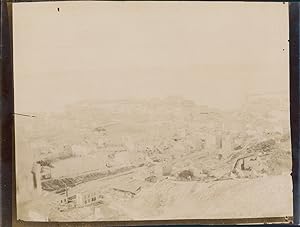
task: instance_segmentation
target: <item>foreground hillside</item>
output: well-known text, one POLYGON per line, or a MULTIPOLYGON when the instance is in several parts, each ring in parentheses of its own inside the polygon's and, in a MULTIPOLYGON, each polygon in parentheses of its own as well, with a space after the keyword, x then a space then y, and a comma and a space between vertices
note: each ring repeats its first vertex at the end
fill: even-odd
POLYGON ((188 100, 175 98, 160 100, 124 100, 100 102, 86 102, 67 107, 64 112, 52 114, 35 113, 36 118, 28 119, 17 119, 16 147, 18 216, 25 221, 34 219, 60 221, 75 220, 104 220, 198 218, 218 218, 272 216, 290 216, 292 212, 291 167, 291 149, 288 112, 287 107, 279 104, 275 98, 256 97, 247 103, 239 111, 227 112, 198 105, 188 100), (87 193, 92 195, 96 192, 101 195, 96 202, 86 201, 86 205, 77 205, 77 199, 87 193), (33 173, 36 174, 36 166, 40 166, 39 191, 33 181, 33 173))

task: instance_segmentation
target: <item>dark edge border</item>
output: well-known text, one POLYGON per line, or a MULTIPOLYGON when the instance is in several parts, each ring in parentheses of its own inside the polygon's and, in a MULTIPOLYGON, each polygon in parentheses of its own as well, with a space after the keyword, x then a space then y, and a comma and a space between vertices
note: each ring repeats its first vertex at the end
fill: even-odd
POLYGON ((294 224, 300 224, 300 212, 299 208, 300 200, 299 174, 300 173, 299 162, 300 158, 299 154, 300 142, 300 119, 299 121, 300 114, 299 109, 300 101, 299 96, 300 92, 299 73, 299 26, 300 28, 299 19, 300 19, 299 15, 300 3, 298 2, 289 2, 289 37, 290 69, 290 117, 292 145, 292 155, 293 165, 292 169, 293 187, 293 210, 294 224))
POLYGON ((1 47, 0 54, 1 61, 0 66, 0 95, 0 134, 1 138, 0 147, 1 160, 0 164, 1 168, 0 178, 1 192, 0 196, 1 206, 1 210, 0 225, 4 227, 11 226, 12 214, 12 175, 13 169, 12 165, 13 145, 13 132, 14 128, 13 119, 13 115, 10 113, 13 113, 13 76, 12 53, 11 37, 10 36, 11 31, 10 28, 7 4, 5 0, 1 0, 0 6, 1 12, 0 16, 1 30, 0 34, 1 38, 0 47, 1 47))
MULTIPOLYGON (((185 226, 214 224, 219 225, 225 225, 240 224, 242 226, 249 224, 259 224, 255 226, 263 226, 262 224, 273 223, 279 226, 292 222, 292 217, 276 217, 254 218, 228 219, 212 219, 168 220, 142 221, 92 222, 88 223, 76 222, 66 222, 62 223, 54 222, 50 223, 32 222, 16 221, 16 202, 14 194, 15 190, 14 163, 14 122, 13 115, 14 111, 13 98, 13 71, 12 48, 12 9, 11 2, 38 2, 35 0, 28 1, 8 0, 1 0, 1 30, 0 34, 1 38, 0 47, 1 45, 0 56, 0 95, 0 138, 1 136, 0 145, 0 171, 0 182, 1 190, 0 199, 1 203, 0 216, 0 226, 8 227, 14 224, 13 226, 50 226, 87 226, 85 227, 94 226, 157 226, 161 225, 170 226, 185 226)), ((293 156, 294 216, 293 224, 299 224, 299 199, 300 193, 298 184, 299 178, 299 154, 298 150, 300 146, 299 135, 300 131, 299 110, 299 95, 300 91, 299 82, 299 13, 300 3, 296 2, 289 2, 289 9, 290 41, 290 87, 291 119, 292 141, 293 156)), ((50 0, 41 0, 45 2, 50 0)))

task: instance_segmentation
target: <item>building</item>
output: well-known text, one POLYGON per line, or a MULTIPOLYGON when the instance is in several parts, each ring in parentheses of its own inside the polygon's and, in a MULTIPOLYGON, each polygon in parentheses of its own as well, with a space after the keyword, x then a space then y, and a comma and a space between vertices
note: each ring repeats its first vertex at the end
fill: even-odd
POLYGON ((211 134, 207 134, 205 140, 205 148, 207 149, 211 149, 215 150, 217 146, 216 147, 217 143, 217 139, 215 135, 211 134))
POLYGON ((216 137, 216 148, 218 149, 222 149, 223 145, 223 136, 220 134, 219 133, 216 137))
POLYGON ((47 166, 42 166, 41 171, 41 179, 43 180, 47 179, 51 179, 51 167, 47 166))
POLYGON ((79 207, 88 205, 102 201, 103 197, 103 196, 100 192, 100 191, 95 190, 97 191, 83 191, 76 193, 76 206, 79 207))
POLYGON ((115 196, 119 198, 128 199, 132 198, 138 194, 141 190, 141 188, 142 182, 139 180, 132 180, 128 182, 128 184, 121 183, 118 185, 114 185, 113 190, 112 192, 111 192, 113 196, 115 196))
POLYGON ((68 198, 66 197, 59 199, 58 202, 60 205, 66 205, 68 202, 68 198))
POLYGON ((57 202, 60 206, 64 206, 69 205, 69 207, 81 207, 86 206, 102 201, 103 197, 100 191, 95 190, 87 191, 86 190, 82 191, 77 191, 66 189, 64 196, 59 198, 57 201, 57 202))
POLYGON ((89 148, 88 150, 88 148, 80 144, 75 144, 71 146, 72 154, 75 156, 80 156, 78 157, 86 156, 88 153, 89 148))
POLYGON ((222 136, 222 146, 221 148, 223 153, 229 152, 233 150, 234 148, 233 142, 233 138, 232 135, 228 134, 226 134, 222 136))

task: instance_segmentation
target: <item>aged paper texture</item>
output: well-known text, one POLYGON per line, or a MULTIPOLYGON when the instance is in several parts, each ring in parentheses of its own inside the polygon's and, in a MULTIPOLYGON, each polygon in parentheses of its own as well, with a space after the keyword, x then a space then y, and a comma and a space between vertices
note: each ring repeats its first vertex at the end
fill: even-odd
POLYGON ((292 216, 291 147, 289 113, 288 6, 282 3, 136 2, 87 2, 59 2, 13 3, 13 32, 15 101, 17 214, 18 219, 30 221, 101 221, 241 218, 292 216))

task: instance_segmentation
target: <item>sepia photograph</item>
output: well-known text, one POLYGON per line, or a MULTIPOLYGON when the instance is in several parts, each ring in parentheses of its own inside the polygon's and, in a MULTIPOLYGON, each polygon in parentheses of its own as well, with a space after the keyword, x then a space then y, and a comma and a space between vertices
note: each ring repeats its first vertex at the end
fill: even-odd
POLYGON ((177 1, 147 2, 71 1, 67 2, 47 2, 13 3, 13 40, 15 123, 15 151, 17 218, 24 221, 57 222, 124 221, 195 219, 222 219, 276 217, 292 216, 293 210, 292 181, 292 159, 290 130, 288 5, 281 2, 266 3, 250 2, 185 2, 177 1))

